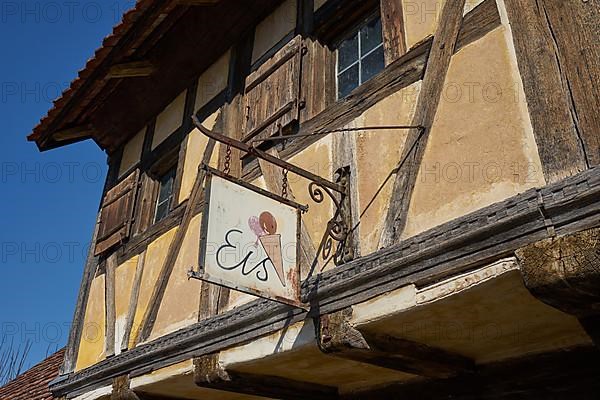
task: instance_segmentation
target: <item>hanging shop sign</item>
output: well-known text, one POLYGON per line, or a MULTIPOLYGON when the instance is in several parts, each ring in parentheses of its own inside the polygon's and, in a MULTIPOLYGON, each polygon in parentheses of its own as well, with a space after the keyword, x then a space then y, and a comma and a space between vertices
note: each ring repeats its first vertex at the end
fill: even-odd
POLYGON ((194 277, 213 283, 258 296, 296 306, 300 305, 299 237, 302 212, 306 207, 213 169, 205 165, 206 172, 205 201, 201 230, 199 268, 194 277))

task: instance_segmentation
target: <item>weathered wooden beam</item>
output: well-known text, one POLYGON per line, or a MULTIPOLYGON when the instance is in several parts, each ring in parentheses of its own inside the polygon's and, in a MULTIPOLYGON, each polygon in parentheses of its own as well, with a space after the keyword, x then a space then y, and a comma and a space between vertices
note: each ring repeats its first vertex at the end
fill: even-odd
POLYGON ((154 65, 150 61, 145 60, 141 61, 136 61, 118 64, 111 66, 107 74, 107 79, 117 79, 135 77, 145 77, 149 76, 154 73, 156 69, 154 65))
POLYGON ((406 43, 404 27, 403 5, 401 0, 382 0, 380 9, 382 25, 385 60, 387 66, 403 55, 406 51, 406 43))
MULTIPOLYGON (((532 125, 545 177, 548 182, 553 182, 586 169, 588 165, 576 120, 576 112, 571 96, 568 78, 565 74, 562 55, 557 47, 556 34, 566 29, 572 29, 576 31, 572 36, 579 36, 581 27, 569 27, 567 23, 552 24, 544 4, 556 2, 520 0, 505 0, 511 31, 532 125)), ((582 4, 578 1, 560 2, 567 4, 565 16, 572 14, 577 3, 577 8, 584 7, 591 11, 597 6, 582 4)), ((588 41, 589 45, 583 46, 574 44, 573 50, 579 58, 582 51, 592 45, 593 41, 588 41)), ((586 91, 585 97, 595 98, 590 91, 586 91)), ((588 72, 578 71, 577 74, 590 76, 588 72)), ((586 110, 587 113, 596 114, 596 111, 586 110)), ((597 86, 592 79, 591 86, 597 86)), ((594 135, 597 137, 597 126, 594 135)))
POLYGON ((96 132, 92 126, 88 124, 86 124, 54 132, 52 135, 52 139, 58 142, 83 138, 90 137, 96 133, 96 132))
POLYGON ((280 377, 250 374, 226 370, 219 362, 219 354, 215 353, 194 359, 194 378, 197 385, 201 387, 230 392, 270 398, 297 400, 313 399, 317 400, 338 399, 338 391, 336 387, 328 386, 307 382, 302 382, 280 377))
POLYGON ((320 317, 318 342, 320 348, 324 353, 338 357, 391 369, 426 377, 445 378, 474 370, 474 363, 468 358, 442 350, 411 341, 372 332, 362 332, 355 328, 349 321, 352 314, 352 308, 347 309, 320 317))
POLYGON ((136 271, 130 297, 130 301, 129 303, 125 329, 121 345, 121 350, 123 351, 128 349, 132 346, 131 339, 132 332, 134 328, 133 326, 137 310, 142 280, 145 261, 146 252, 145 250, 139 255, 136 267, 136 271))
POLYGON ((561 237, 554 237, 531 244, 519 249, 515 252, 520 264, 525 285, 534 296, 543 302, 562 311, 577 316, 596 344, 600 344, 600 339, 597 322, 600 314, 600 228, 592 229, 561 237))
POLYGON ((480 399, 489 400, 501 400, 550 399, 556 400, 587 399, 595 398, 600 390, 600 382, 597 378, 600 373, 600 367, 597 362, 600 352, 592 347, 578 347, 542 354, 537 354, 515 359, 511 359, 478 366, 476 373, 465 374, 447 379, 431 379, 399 383, 353 393, 343 396, 343 400, 375 400, 391 398, 396 399, 415 399, 432 400, 445 399, 468 400, 480 399))
POLYGON ((117 254, 113 252, 106 260, 105 287, 105 349, 105 354, 110 357, 115 354, 116 314, 116 299, 115 288, 116 282, 117 254))
POLYGON ((446 75, 457 44, 463 20, 464 0, 445 2, 439 21, 430 51, 424 76, 411 125, 424 127, 424 131, 412 129, 407 136, 399 162, 406 161, 402 169, 397 172, 387 214, 378 247, 387 247, 398 241, 405 227, 410 202, 418 174, 428 141, 429 136, 442 94, 446 75))
POLYGON ((128 375, 123 375, 125 376, 120 376, 113 379, 112 386, 113 389, 109 400, 141 400, 130 388, 130 381, 128 375))

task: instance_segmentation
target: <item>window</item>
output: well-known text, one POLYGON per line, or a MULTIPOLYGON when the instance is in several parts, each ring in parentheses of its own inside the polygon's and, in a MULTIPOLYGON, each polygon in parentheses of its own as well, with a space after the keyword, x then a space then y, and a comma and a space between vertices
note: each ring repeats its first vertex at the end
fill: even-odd
POLYGON ((159 187, 156 205, 154 220, 155 223, 160 221, 164 219, 168 214, 170 210, 174 192, 174 184, 176 172, 176 168, 172 168, 162 176, 159 180, 159 187))
POLYGON ((344 98, 348 95, 356 88, 375 76, 378 73, 384 69, 384 55, 381 20, 379 16, 370 19, 340 43, 337 50, 337 87, 338 99, 344 98))

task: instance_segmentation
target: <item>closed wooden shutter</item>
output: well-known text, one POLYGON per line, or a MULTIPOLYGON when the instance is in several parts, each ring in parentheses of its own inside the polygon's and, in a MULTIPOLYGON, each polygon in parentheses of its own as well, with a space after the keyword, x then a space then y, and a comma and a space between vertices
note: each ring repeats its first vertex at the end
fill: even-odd
POLYGON ((302 36, 297 36, 265 63, 247 77, 244 100, 245 116, 243 127, 243 140, 248 141, 252 139, 269 137, 279 132, 279 127, 283 129, 298 120, 300 105, 300 77, 302 58, 302 36))
POLYGON ((100 219, 95 249, 95 255, 99 255, 114 246, 122 242, 129 237, 131 226, 133 221, 135 200, 138 184, 139 171, 136 170, 107 193, 103 202, 100 214, 100 219))

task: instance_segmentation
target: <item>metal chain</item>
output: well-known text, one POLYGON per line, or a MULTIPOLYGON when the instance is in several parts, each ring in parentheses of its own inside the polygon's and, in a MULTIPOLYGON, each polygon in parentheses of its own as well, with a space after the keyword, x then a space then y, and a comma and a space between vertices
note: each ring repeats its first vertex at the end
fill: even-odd
POLYGON ((282 190, 282 197, 287 199, 288 197, 288 171, 287 169, 283 169, 283 173, 282 190))
POLYGON ((231 159, 232 152, 231 147, 230 145, 227 145, 226 152, 226 154, 224 166, 224 170, 223 172, 227 175, 231 174, 230 173, 231 159))

